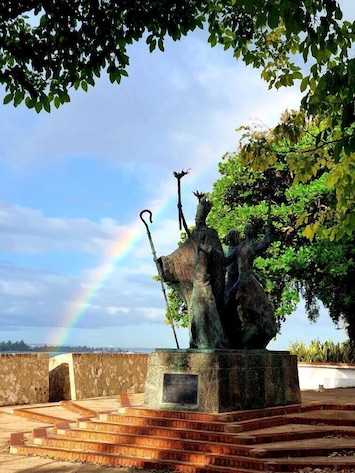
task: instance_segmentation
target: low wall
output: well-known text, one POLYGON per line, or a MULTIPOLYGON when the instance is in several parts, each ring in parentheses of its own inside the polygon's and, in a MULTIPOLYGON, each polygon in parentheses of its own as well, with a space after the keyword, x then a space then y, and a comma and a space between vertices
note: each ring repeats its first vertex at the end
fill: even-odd
POLYGON ((69 366, 73 367, 72 366, 72 353, 66 354, 58 355, 49 359, 49 396, 50 402, 58 402, 62 400, 71 400, 71 377, 73 378, 72 367, 69 372, 69 366))
MULTIPOLYGON (((115 353, 111 354, 102 353, 68 354, 58 355, 50 359, 46 353, 33 353, 29 354, 0 354, 0 406, 44 403, 65 400, 78 400, 95 397, 112 396, 124 393, 140 393, 144 392, 147 370, 148 354, 115 353)), ((318 390, 320 385, 326 389, 355 387, 355 364, 337 364, 305 363, 299 362, 298 367, 299 386, 301 390, 318 390)))
POLYGON ((44 353, 36 353, 32 354, 0 354, 0 406, 45 403, 49 401, 49 371, 48 354, 44 353))
POLYGON ((44 403, 65 400, 77 400, 96 397, 112 396, 124 393, 139 393, 144 392, 148 355, 124 353, 114 354, 97 353, 73 354, 64 354, 49 358, 47 353, 20 354, 0 354, 0 406, 44 403))
POLYGON ((94 353, 75 353, 61 355, 51 358, 49 363, 50 379, 50 401, 69 400, 79 400, 89 398, 105 396, 111 396, 123 393, 139 393, 144 392, 144 387, 147 369, 148 354, 138 354, 124 353, 120 354, 94 353))
POLYGON ((311 363, 299 362, 298 365, 299 381, 301 390, 318 390, 322 385, 325 389, 344 388, 355 387, 355 364, 335 363, 311 363))

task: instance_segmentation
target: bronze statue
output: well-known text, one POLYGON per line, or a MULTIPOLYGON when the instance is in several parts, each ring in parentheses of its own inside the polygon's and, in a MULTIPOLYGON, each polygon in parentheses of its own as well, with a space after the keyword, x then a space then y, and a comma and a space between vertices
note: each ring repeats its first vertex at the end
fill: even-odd
POLYGON ((233 313, 238 316, 237 327, 231 334, 231 341, 233 345, 240 345, 244 348, 265 348, 268 343, 277 334, 277 327, 272 306, 266 294, 260 278, 254 271, 253 266, 255 258, 263 252, 270 243, 270 231, 268 228, 265 238, 260 241, 255 241, 253 233, 253 227, 250 223, 245 226, 245 239, 239 241, 229 253, 227 257, 227 261, 230 267, 236 266, 238 272, 234 271, 232 273, 235 280, 234 285, 230 288, 231 280, 226 293, 225 308, 231 318, 233 313))
POLYGON ((189 319, 189 348, 206 349, 261 349, 266 347, 269 342, 277 333, 277 326, 272 307, 264 288, 262 279, 255 273, 253 266, 255 258, 265 250, 270 242, 271 218, 271 192, 269 196, 268 213, 268 228, 264 239, 256 241, 253 235, 253 226, 249 224, 245 226, 245 236, 243 240, 236 230, 230 230, 227 239, 228 247, 227 256, 224 252, 217 231, 207 225, 207 217, 211 209, 211 202, 206 194, 197 192, 194 193, 198 200, 194 230, 190 231, 183 215, 181 201, 181 180, 188 172, 189 171, 173 172, 178 182, 178 210, 180 230, 184 228, 188 238, 179 248, 169 255, 157 258, 147 223, 142 216, 147 211, 150 215, 150 222, 152 222, 152 216, 149 210, 142 211, 140 216, 146 228, 168 309, 170 322, 174 332, 177 348, 179 347, 164 287, 165 282, 169 283, 178 293, 187 308, 189 319))
POLYGON ((211 349, 264 349, 277 332, 277 327, 272 307, 260 279, 253 269, 254 259, 266 249, 270 242, 270 224, 264 240, 256 241, 253 236, 253 228, 249 223, 245 228, 245 238, 241 239, 239 234, 234 230, 230 231, 228 237, 229 248, 226 257, 216 231, 207 225, 206 220, 211 208, 211 204, 206 194, 195 192, 198 202, 195 220, 196 227, 181 246, 170 255, 161 257, 157 261, 161 268, 161 274, 164 281, 170 283, 178 292, 188 308, 190 348, 211 349))
POLYGON ((170 283, 180 295, 188 308, 189 322, 190 348, 226 348, 227 346, 219 314, 223 310, 225 278, 225 267, 223 250, 217 232, 206 225, 206 218, 211 208, 211 204, 205 195, 196 193, 199 200, 195 220, 196 226, 186 241, 170 255, 159 258, 157 262, 161 265, 164 281, 170 283))

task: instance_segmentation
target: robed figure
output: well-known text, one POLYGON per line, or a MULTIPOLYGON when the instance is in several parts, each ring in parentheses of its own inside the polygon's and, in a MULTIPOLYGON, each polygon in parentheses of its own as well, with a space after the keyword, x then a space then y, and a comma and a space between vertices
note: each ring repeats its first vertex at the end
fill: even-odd
POLYGON ((239 233, 233 230, 229 234, 229 245, 226 257, 216 230, 207 226, 206 219, 211 209, 211 203, 205 194, 195 193, 199 200, 195 220, 196 225, 186 241, 176 250, 168 256, 163 256, 158 259, 163 280, 171 285, 180 295, 187 307, 189 322, 189 348, 208 349, 264 349, 278 331, 273 309, 260 277, 256 274, 253 268, 255 258, 265 250, 270 242, 270 224, 264 240, 254 240, 252 225, 245 225, 245 238, 241 239, 239 233))
POLYGON ((199 200, 195 220, 196 226, 187 239, 179 248, 169 255, 161 257, 158 261, 161 266, 164 281, 170 283, 180 295, 187 307, 189 319, 189 340, 190 348, 228 348, 219 314, 223 310, 225 281, 225 266, 223 250, 217 232, 206 225, 206 218, 212 206, 205 194, 196 194, 199 200))

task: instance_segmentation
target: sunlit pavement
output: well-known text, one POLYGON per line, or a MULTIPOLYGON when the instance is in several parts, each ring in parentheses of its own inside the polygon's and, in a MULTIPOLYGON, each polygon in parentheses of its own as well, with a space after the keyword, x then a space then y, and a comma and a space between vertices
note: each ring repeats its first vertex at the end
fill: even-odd
MULTIPOLYGON (((30 434, 34 428, 47 427, 48 423, 32 420, 12 414, 15 409, 32 409, 66 420, 75 421, 81 414, 67 411, 58 403, 0 407, 0 471, 6 473, 99 473, 112 473, 137 473, 152 470, 145 470, 132 468, 110 467, 84 463, 60 461, 40 457, 15 455, 9 453, 10 438, 12 434, 21 433, 30 434)), ((355 403, 355 388, 348 388, 317 391, 302 391, 302 404, 306 405, 315 404, 336 404, 345 405, 349 403, 355 403)), ((109 398, 97 398, 74 402, 88 409, 102 412, 116 409, 122 406, 118 397, 109 398)), ((142 404, 143 394, 129 395, 129 401, 132 406, 138 407, 142 404)))

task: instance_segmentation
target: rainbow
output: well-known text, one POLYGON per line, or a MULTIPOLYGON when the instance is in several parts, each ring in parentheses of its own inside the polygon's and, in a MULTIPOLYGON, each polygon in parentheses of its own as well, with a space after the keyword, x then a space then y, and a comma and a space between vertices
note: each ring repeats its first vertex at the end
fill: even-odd
MULTIPOLYGON (((60 329, 57 328, 51 337, 50 345, 55 346, 68 346, 72 330, 76 327, 78 323, 84 316, 87 309, 90 305, 106 282, 114 272, 119 264, 142 239, 146 234, 146 229, 139 217, 128 225, 126 230, 120 234, 119 238, 110 245, 106 252, 107 256, 104 258, 104 262, 93 271, 89 281, 84 281, 81 285, 80 290, 73 301, 69 303, 63 317, 62 326, 60 329)), ((152 210, 153 217, 155 222, 157 215, 161 213, 168 203, 170 199, 166 199, 159 209, 155 203, 156 210, 152 210)), ((145 220, 148 220, 148 215, 145 220)))

